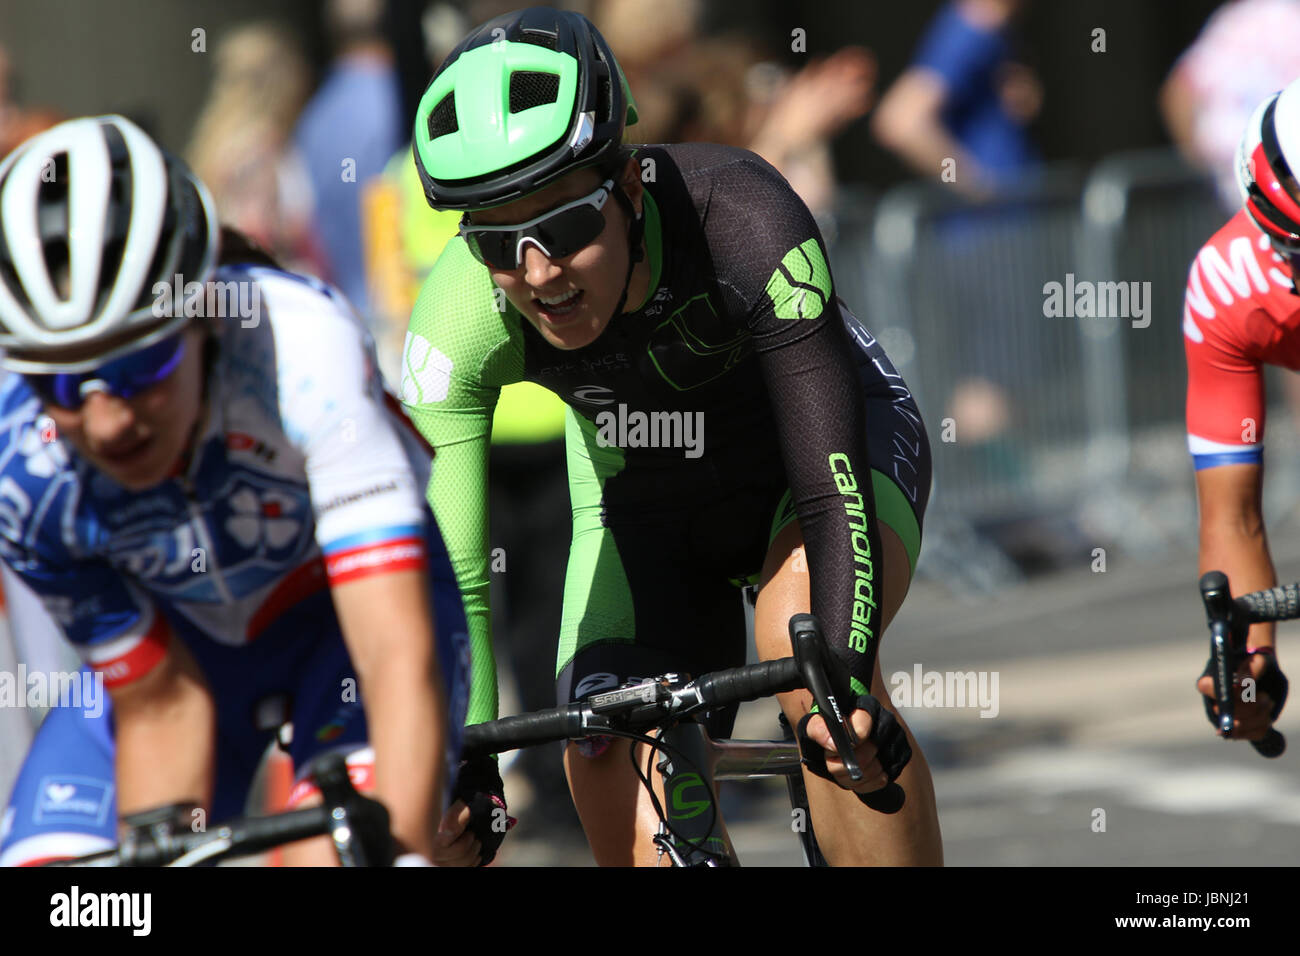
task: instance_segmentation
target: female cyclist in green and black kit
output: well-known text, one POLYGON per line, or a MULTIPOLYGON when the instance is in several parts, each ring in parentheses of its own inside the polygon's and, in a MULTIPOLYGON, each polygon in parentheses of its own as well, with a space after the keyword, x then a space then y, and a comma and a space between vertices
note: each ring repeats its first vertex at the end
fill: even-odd
MULTIPOLYGON (((805 772, 814 828, 832 863, 940 863, 942 851, 930 773, 914 739, 892 712, 876 658, 881 634, 903 601, 915 565, 930 482, 929 443, 911 394, 875 340, 836 297, 820 233, 803 203, 775 170, 751 152, 711 144, 623 147, 624 124, 635 122, 635 106, 611 50, 581 15, 535 8, 497 18, 474 31, 448 56, 424 94, 416 116, 414 155, 431 207, 465 211, 460 236, 449 244, 418 296, 405 345, 401 395, 413 420, 437 451, 429 497, 463 592, 474 648, 470 723, 497 716, 488 609, 487 455, 493 409, 501 386, 522 380, 539 383, 565 399, 573 526, 557 666, 561 703, 667 671, 698 673, 743 663, 745 627, 736 585, 757 582, 756 641, 762 659, 789 655, 788 619, 810 609, 851 674, 858 707, 851 715, 865 776, 853 789, 869 793, 897 778, 908 798, 898 814, 880 814, 859 803, 820 716, 804 722, 802 745, 816 771, 805 772)), ((655 815, 623 750, 573 747, 564 755, 574 799, 599 864, 654 864, 655 815)), ((444 821, 444 841, 474 842, 463 806, 444 821)), ((812 698, 801 690, 780 700, 793 726, 806 717, 812 698)), ((471 767, 465 773, 499 790, 492 767, 471 767)), ((731 713, 710 729, 726 733, 731 713)))

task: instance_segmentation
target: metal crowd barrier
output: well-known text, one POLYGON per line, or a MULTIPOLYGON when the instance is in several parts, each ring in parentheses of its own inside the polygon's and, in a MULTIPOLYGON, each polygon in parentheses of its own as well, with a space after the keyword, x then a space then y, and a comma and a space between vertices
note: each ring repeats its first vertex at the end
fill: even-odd
MULTIPOLYGON (((842 216, 833 261, 841 291, 877 335, 915 394, 931 437, 935 476, 926 547, 944 567, 965 568, 974 587, 993 588, 1017 573, 988 546, 988 529, 1033 522, 1046 537, 1089 503, 1123 492, 1132 472, 1135 435, 1154 429, 1181 435, 1185 382, 1181 332, 1182 299, 1188 267, 1196 251, 1229 216, 1217 203, 1211 182, 1166 150, 1112 155, 1085 177, 1073 166, 1049 167, 1014 192, 972 203, 943 183, 906 183, 881 197, 868 221, 842 216)), ((1170 467, 1190 485, 1187 460, 1174 454, 1170 467)), ((1058 546, 1075 546, 1062 531, 1058 546)))

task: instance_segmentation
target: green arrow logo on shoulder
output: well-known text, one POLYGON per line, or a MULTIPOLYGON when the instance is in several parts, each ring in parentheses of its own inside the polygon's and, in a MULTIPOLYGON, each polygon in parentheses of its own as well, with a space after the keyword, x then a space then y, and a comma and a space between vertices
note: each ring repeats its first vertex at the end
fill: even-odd
POLYGON ((832 286, 830 272, 817 240, 811 238, 787 252, 767 283, 766 292, 772 300, 776 317, 783 319, 811 319, 819 316, 829 300, 832 286))

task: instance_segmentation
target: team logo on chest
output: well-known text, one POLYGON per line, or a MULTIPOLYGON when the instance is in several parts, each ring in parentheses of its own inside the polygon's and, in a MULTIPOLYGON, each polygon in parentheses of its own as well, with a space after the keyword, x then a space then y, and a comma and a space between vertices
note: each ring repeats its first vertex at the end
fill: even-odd
POLYGON ((230 473, 220 489, 203 496, 204 504, 197 506, 178 496, 167 511, 156 511, 129 526, 116 529, 113 536, 124 545, 113 549, 115 561, 129 574, 166 593, 195 600, 218 600, 217 579, 236 597, 250 593, 299 564, 310 545, 314 525, 307 488, 239 467, 230 473))
POLYGON ((225 521, 225 530, 243 548, 262 553, 277 552, 296 541, 302 528, 301 500, 278 489, 256 489, 243 487, 229 498, 231 514, 225 521))

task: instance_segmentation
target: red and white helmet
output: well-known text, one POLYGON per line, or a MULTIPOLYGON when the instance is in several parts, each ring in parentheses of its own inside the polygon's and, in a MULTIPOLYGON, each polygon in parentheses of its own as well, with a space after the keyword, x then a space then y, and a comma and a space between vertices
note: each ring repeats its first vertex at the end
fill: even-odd
POLYGON ((1300 170, 1300 80, 1296 80, 1261 103, 1250 118, 1237 155, 1237 180, 1247 212, 1258 227, 1281 245, 1300 250, 1300 181, 1296 178, 1300 170))
POLYGON ((181 161, 161 150, 137 125, 120 116, 108 115, 65 121, 26 141, 0 164, 0 348, 5 349, 4 364, 15 371, 42 372, 63 368, 69 348, 83 353, 103 342, 100 362, 164 336, 187 321, 185 309, 159 314, 157 284, 204 283, 214 271, 220 230, 214 204, 206 188, 181 161))

